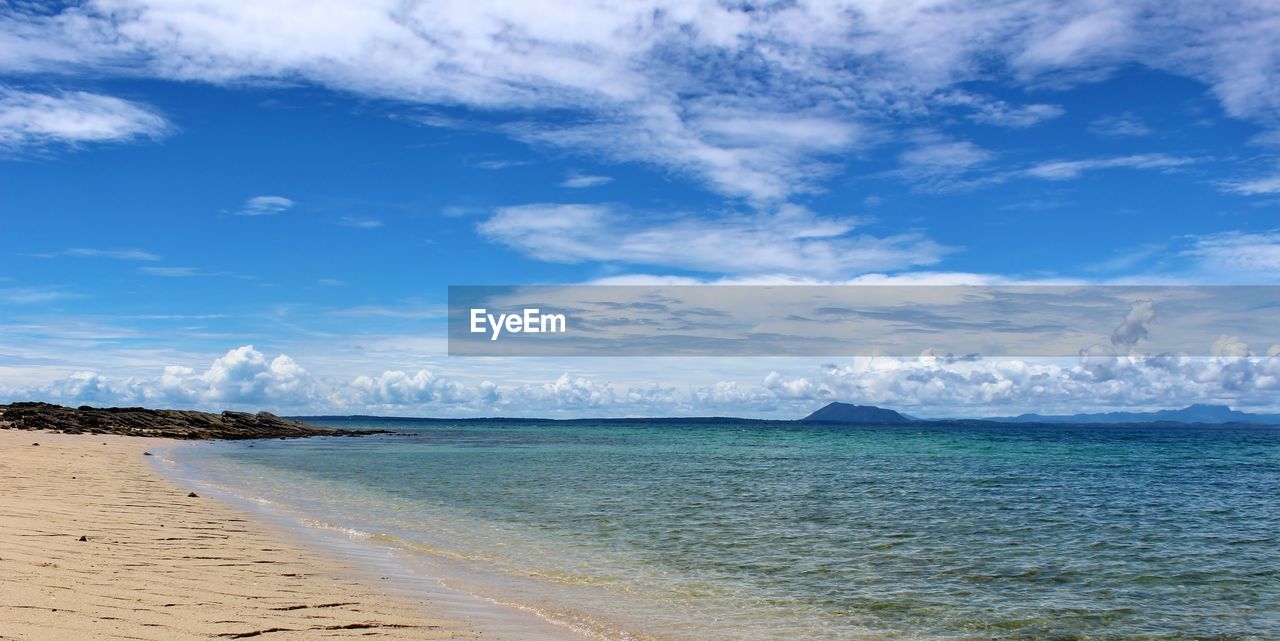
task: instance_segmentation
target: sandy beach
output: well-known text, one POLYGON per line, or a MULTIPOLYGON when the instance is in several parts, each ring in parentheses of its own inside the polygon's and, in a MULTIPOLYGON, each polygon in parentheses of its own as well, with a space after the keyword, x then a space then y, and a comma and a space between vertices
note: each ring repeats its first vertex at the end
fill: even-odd
POLYGON ((431 602, 389 596, 356 578, 341 565, 211 499, 197 496, 152 471, 144 452, 170 443, 160 439, 0 430, 0 639, 154 639, 158 641, 253 638, 284 639, 380 638, 391 639, 473 639, 481 636, 463 623, 435 616, 431 602))

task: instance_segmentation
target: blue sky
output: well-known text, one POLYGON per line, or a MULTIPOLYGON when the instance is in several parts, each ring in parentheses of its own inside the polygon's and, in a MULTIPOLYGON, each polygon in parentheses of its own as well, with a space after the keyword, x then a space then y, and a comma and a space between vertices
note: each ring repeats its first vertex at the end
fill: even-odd
POLYGON ((606 282, 1086 282, 1275 283, 1280 261, 1280 11, 1266 3, 1005 3, 760 3, 584 4, 572 3, 201 3, 107 0, 54 7, 16 2, 0 12, 0 396, 58 401, 442 415, 731 413, 788 416, 831 399, 876 402, 934 415, 1074 408, 1213 402, 1269 407, 1280 370, 1267 345, 1252 346, 1245 375, 1236 364, 1195 360, 1171 375, 1134 356, 1102 375, 1083 362, 950 363, 764 359, 451 359, 444 356, 442 314, 447 285, 606 282), (1057 378, 1062 389, 1044 397, 1031 372, 1057 378), (1141 391, 1165 375, 1166 398, 1141 391), (946 385, 903 387, 923 374, 946 385))

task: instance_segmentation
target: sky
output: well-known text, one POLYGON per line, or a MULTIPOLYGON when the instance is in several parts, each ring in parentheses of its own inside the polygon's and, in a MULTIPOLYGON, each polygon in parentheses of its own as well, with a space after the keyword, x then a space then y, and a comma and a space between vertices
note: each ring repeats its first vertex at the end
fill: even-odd
POLYGON ((1105 359, 669 358, 462 358, 446 356, 444 313, 448 286, 594 283, 767 284, 916 284, 1081 283, 1277 284, 1280 279, 1280 6, 1273 2, 611 2, 97 0, 80 3, 11 2, 0 8, 0 400, 433 416, 802 415, 830 400, 884 405, 924 416, 963 416, 1227 403, 1242 409, 1277 410, 1280 358, 1272 345, 1245 345, 1211 358, 1116 354, 1105 359))

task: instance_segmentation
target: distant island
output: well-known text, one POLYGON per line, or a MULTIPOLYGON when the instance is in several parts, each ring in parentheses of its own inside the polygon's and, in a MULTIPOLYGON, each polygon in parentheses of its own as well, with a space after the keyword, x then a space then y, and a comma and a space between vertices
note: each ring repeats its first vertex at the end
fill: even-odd
POLYGON ((386 423, 496 423, 519 424, 557 423, 638 425, 679 423, 689 425, 794 424, 831 425, 998 426, 1014 424, 1025 425, 1257 425, 1280 426, 1280 414, 1251 414, 1222 405, 1196 404, 1180 409, 1145 412, 1119 412, 1048 415, 1028 413, 1010 417, 976 418, 915 418, 887 408, 834 401, 800 419, 762 419, 725 416, 677 417, 586 418, 559 419, 524 417, 489 417, 457 418, 348 415, 281 417, 266 412, 250 413, 229 411, 216 413, 172 409, 68 407, 39 402, 19 402, 0 406, 0 429, 43 429, 72 434, 110 434, 188 439, 224 439, 295 438, 314 436, 342 436, 387 433, 386 423), (383 424, 379 426, 360 425, 371 422, 383 424), (349 426, 356 429, 341 429, 335 425, 349 426))
POLYGON ((867 406, 838 402, 833 402, 799 420, 803 422, 851 423, 874 424, 897 424, 913 422, 912 420, 893 410, 872 406, 867 406))
POLYGON ((1011 417, 971 418, 918 418, 887 408, 841 402, 832 402, 800 419, 767 419, 724 416, 706 416, 582 418, 490 417, 455 418, 354 415, 305 416, 297 418, 309 421, 332 422, 370 422, 475 423, 488 422, 526 424, 554 422, 559 423, 625 424, 630 425, 673 423, 696 425, 751 424, 908 425, 933 426, 1040 424, 1126 425, 1131 424, 1280 425, 1280 414, 1253 414, 1234 410, 1224 405, 1194 404, 1181 409, 1146 412, 1115 412, 1068 415, 1044 415, 1029 413, 1011 417))
MULTIPOLYGON (((1280 414, 1253 414, 1231 409, 1226 405, 1194 404, 1181 409, 1146 412, 1123 412, 1085 413, 1070 415, 1046 415, 1027 413, 1012 417, 997 417, 982 419, 970 419, 963 422, 981 422, 1031 424, 1152 424, 1165 423, 1188 424, 1239 424, 1280 425, 1280 414)), ((957 419, 913 419, 891 409, 838 402, 833 402, 799 420, 812 423, 854 423, 883 425, 913 423, 954 423, 957 419)))
POLYGON ((1253 414, 1234 410, 1225 405, 1193 404, 1181 409, 1146 412, 1125 412, 1085 413, 1069 415, 1044 415, 1028 413, 1012 417, 996 417, 988 420, 1006 423, 1059 423, 1092 424, 1159 423, 1183 423, 1222 424, 1231 423, 1280 425, 1280 414, 1253 414))

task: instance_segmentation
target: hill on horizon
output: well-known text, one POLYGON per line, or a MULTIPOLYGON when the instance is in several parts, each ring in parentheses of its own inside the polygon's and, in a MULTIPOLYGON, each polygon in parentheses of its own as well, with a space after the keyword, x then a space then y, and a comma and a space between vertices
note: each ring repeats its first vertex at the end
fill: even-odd
POLYGON ((1122 411, 1099 413, 1084 413, 1069 415, 1046 415, 1027 413, 1012 417, 994 417, 987 420, 1009 423, 1150 423, 1161 422, 1213 424, 1238 423, 1280 425, 1280 414, 1253 414, 1232 409, 1225 405, 1203 404, 1193 404, 1184 408, 1161 410, 1149 412, 1126 412, 1122 411))
POLYGON ((910 419, 893 410, 872 406, 865 406, 839 402, 832 402, 805 417, 799 420, 803 422, 858 423, 869 424, 893 424, 910 423, 910 419))

